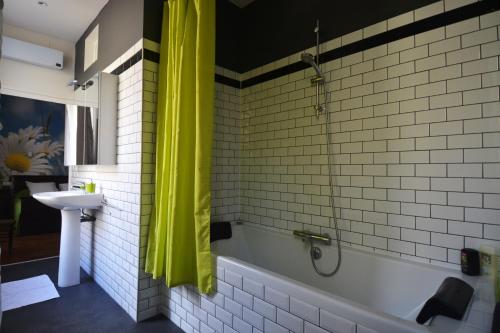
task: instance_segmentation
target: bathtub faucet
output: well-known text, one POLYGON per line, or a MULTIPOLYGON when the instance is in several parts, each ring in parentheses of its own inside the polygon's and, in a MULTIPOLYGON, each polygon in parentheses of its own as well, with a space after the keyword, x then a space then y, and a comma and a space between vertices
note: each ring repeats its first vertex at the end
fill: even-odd
POLYGON ((311 231, 294 230, 293 233, 294 235, 303 239, 304 240, 314 241, 318 241, 323 243, 326 245, 331 245, 331 237, 327 234, 318 234, 310 232, 311 231))

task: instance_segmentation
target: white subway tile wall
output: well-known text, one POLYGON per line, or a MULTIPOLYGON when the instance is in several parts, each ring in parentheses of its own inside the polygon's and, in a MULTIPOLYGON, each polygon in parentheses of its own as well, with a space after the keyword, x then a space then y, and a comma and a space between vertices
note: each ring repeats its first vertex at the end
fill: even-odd
MULTIPOLYGON (((405 329, 402 322, 396 322, 397 327, 392 326, 380 327, 380 323, 362 321, 363 316, 359 314, 353 315, 348 308, 332 304, 320 291, 310 290, 307 286, 291 285, 265 273, 257 272, 252 268, 222 260, 218 261, 216 282, 219 290, 209 295, 201 295, 193 286, 183 286, 172 288, 161 287, 161 312, 185 332, 209 332, 213 333, 238 332, 242 333, 267 332, 299 333, 312 332, 330 332, 343 333, 368 332, 373 333, 414 331, 413 327, 405 329), (242 279, 246 280, 250 285, 257 286, 256 293, 246 292, 242 279), (367 328, 373 325, 378 330, 367 328), (360 320, 362 325, 354 320, 360 320)), ((471 305, 471 314, 464 324, 464 332, 490 332, 492 312, 484 308, 484 303, 473 301, 471 305)), ((443 255, 441 247, 422 245, 417 250, 439 257, 443 255)))
MULTIPOLYGON (((331 114, 336 213, 342 229, 342 242, 346 245, 373 251, 380 249, 405 258, 458 268, 457 250, 465 246, 499 240, 500 208, 497 196, 500 192, 500 167, 499 36, 500 14, 495 12, 393 42, 330 62, 322 65, 329 82, 327 88, 330 93, 329 108, 331 114)), ((308 69, 243 89, 241 93, 241 220, 263 226, 289 230, 298 228, 324 232, 333 226, 329 197, 324 117, 318 119, 314 116, 315 90, 308 81, 314 72, 308 69)), ((415 20, 464 5, 471 1, 439 2, 415 11, 415 20)), ((360 39, 361 33, 370 36, 386 29, 386 24, 380 23, 343 37, 344 44, 360 39)), ((398 26, 397 21, 411 22, 414 15, 404 15, 389 21, 389 26, 398 26)))
MULTIPOLYGON (((332 127, 335 200, 343 244, 361 249, 454 268, 458 268, 460 248, 491 244, 500 246, 500 107, 498 92, 498 69, 500 12, 495 12, 338 59, 321 65, 329 82, 332 127)), ((214 151, 213 210, 214 220, 241 220, 254 225, 289 232, 296 228, 331 233, 333 213, 329 204, 328 176, 324 119, 314 117, 315 88, 310 86, 311 70, 304 70, 240 90, 217 84, 216 135, 214 151)), ((217 267, 218 293, 202 297, 193 287, 162 288, 162 312, 186 332, 324 332, 336 330, 340 332, 375 332, 221 267, 217 267)), ((368 36, 474 2, 467 0, 441 1, 323 44, 323 49, 332 49, 368 36)), ((239 76, 245 80, 298 59, 298 53, 239 76)))
MULTIPOLYGON (((262 291, 266 296, 250 294, 244 291, 241 286, 241 281, 230 281, 225 286, 226 293, 221 288, 215 293, 211 295, 200 295, 195 287, 187 286, 171 288, 161 287, 162 302, 161 311, 173 322, 186 332, 206 332, 215 333, 238 332, 242 333, 271 332, 295 333, 314 332, 326 332, 355 333, 357 324, 353 322, 275 290, 267 285, 261 285, 262 291)), ((229 274, 236 274, 227 269, 218 269, 217 284, 223 284, 229 274)), ((259 284, 258 282, 250 280, 252 284, 259 284)))
MULTIPOLYGON (((226 222, 235 221, 240 219, 240 143, 241 139, 240 128, 240 93, 239 89, 216 83, 215 89, 214 138, 212 152, 212 222, 226 222)), ((229 75, 232 78, 236 78, 237 73, 231 72, 229 75)), ((227 76, 229 71, 224 69, 224 72, 227 76)), ((222 70, 217 67, 217 71, 222 70)))
MULTIPOLYGON (((141 199, 141 155, 143 95, 143 62, 139 61, 128 69, 119 75, 118 110, 117 164, 109 166, 74 166, 70 168, 70 177, 72 182, 82 181, 87 182, 92 179, 96 184, 96 191, 102 193, 111 206, 96 210, 96 222, 82 224, 80 265, 133 319, 137 319, 138 310, 139 252, 139 237, 141 230, 141 217, 140 213, 141 199)), ((138 51, 142 49, 142 39, 130 49, 105 70, 109 72, 138 51)))
MULTIPOLYGON (((119 75, 118 134, 118 163, 114 166, 83 166, 71 167, 70 175, 73 181, 95 181, 99 192, 103 192, 110 205, 97 211, 97 220, 94 225, 88 224, 82 225, 81 265, 94 279, 107 292, 126 310, 133 319, 139 321, 158 314, 160 299, 159 286, 161 282, 151 279, 149 275, 144 273, 144 266, 151 207, 154 191, 154 151, 156 88, 158 65, 148 60, 141 60, 119 75)), ((103 71, 110 72, 134 54, 142 49, 143 43, 154 48, 157 44, 147 40, 140 40, 132 47, 103 71)))
MULTIPOLYGON (((335 200, 343 245, 457 268, 460 247, 477 247, 483 243, 500 245, 500 165, 499 36, 500 14, 496 12, 367 50, 322 65, 327 79, 332 126, 335 200)), ((191 287, 169 289, 143 272, 149 220, 154 191, 154 156, 157 65, 144 59, 119 75, 118 165, 114 166, 81 166, 71 168, 71 180, 94 180, 112 206, 97 211, 97 222, 83 225, 81 266, 135 319, 142 320, 161 311, 186 332, 328 331, 334 325, 347 333, 355 329, 354 324, 244 277, 218 269, 218 292, 210 296, 201 296, 191 287)), ((216 108, 212 175, 212 221, 239 220, 288 232, 296 228, 331 232, 333 214, 329 202, 328 176, 324 119, 316 119, 313 109, 315 90, 308 81, 314 72, 308 69, 240 90, 216 83, 216 108)), ((330 49, 469 3, 457 0, 436 3, 358 31, 322 45, 330 49)), ((297 54, 240 75, 218 67, 217 72, 234 79, 249 78, 297 60, 297 54)), ((137 45, 115 61, 125 60, 138 50, 137 45)))

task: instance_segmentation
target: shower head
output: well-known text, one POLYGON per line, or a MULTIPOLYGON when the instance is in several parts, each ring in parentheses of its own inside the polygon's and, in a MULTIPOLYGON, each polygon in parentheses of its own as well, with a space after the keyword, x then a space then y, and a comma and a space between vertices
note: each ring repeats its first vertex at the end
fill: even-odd
POLYGON ((81 87, 82 90, 85 90, 94 84, 94 81, 90 80, 83 84, 81 84, 77 81, 79 80, 74 79, 74 80, 69 81, 67 86, 72 87, 73 87, 76 89, 81 87))
POLYGON ((75 79, 76 80, 72 80, 68 82, 67 86, 75 87, 79 87, 81 85, 77 82, 79 81, 75 79))
POLYGON ((322 79, 324 79, 323 73, 321 71, 319 67, 316 63, 312 54, 305 52, 301 54, 301 58, 302 62, 304 62, 308 64, 312 67, 313 67, 316 72, 317 76, 322 79))
POLYGON ((311 63, 315 63, 314 56, 312 54, 305 52, 301 54, 301 60, 306 63, 313 64, 311 63))

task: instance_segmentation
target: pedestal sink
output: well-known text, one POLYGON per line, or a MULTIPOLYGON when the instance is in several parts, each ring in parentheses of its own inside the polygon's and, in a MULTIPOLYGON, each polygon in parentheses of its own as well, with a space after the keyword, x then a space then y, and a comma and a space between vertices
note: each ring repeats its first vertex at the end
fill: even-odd
POLYGON ((80 284, 80 209, 95 209, 102 205, 103 198, 103 194, 90 194, 80 191, 59 191, 57 192, 45 192, 34 194, 33 197, 42 203, 53 208, 60 209, 62 218, 59 262, 58 287, 67 287, 80 284))

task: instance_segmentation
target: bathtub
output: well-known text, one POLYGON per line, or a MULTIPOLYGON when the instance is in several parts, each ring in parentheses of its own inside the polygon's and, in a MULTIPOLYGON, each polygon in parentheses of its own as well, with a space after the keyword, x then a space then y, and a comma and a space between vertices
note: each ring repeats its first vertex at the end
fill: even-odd
MULTIPOLYGON (((459 271, 418 263, 344 247, 342 265, 338 273, 332 277, 322 277, 313 270, 308 251, 309 246, 300 239, 289 234, 244 224, 234 226, 232 239, 218 241, 213 244, 217 269, 217 295, 225 295, 225 302, 219 301, 219 313, 214 313, 214 317, 223 321, 224 331, 251 332, 245 324, 251 324, 254 331, 274 332, 319 333, 323 332, 350 333, 461 332, 489 332, 493 302, 487 297, 480 297, 479 286, 487 285, 483 280, 462 275, 459 271), (463 320, 459 321, 438 316, 427 326, 416 324, 415 319, 420 309, 427 299, 433 295, 443 280, 450 275, 465 280, 477 290, 463 320), (235 320, 229 320, 227 314, 234 315, 235 320)), ((336 246, 323 246, 318 244, 324 254, 318 265, 326 271, 331 270, 337 258, 336 246)), ((217 303, 216 296, 204 299, 217 303)), ((218 326, 209 326, 215 332, 218 326)))

